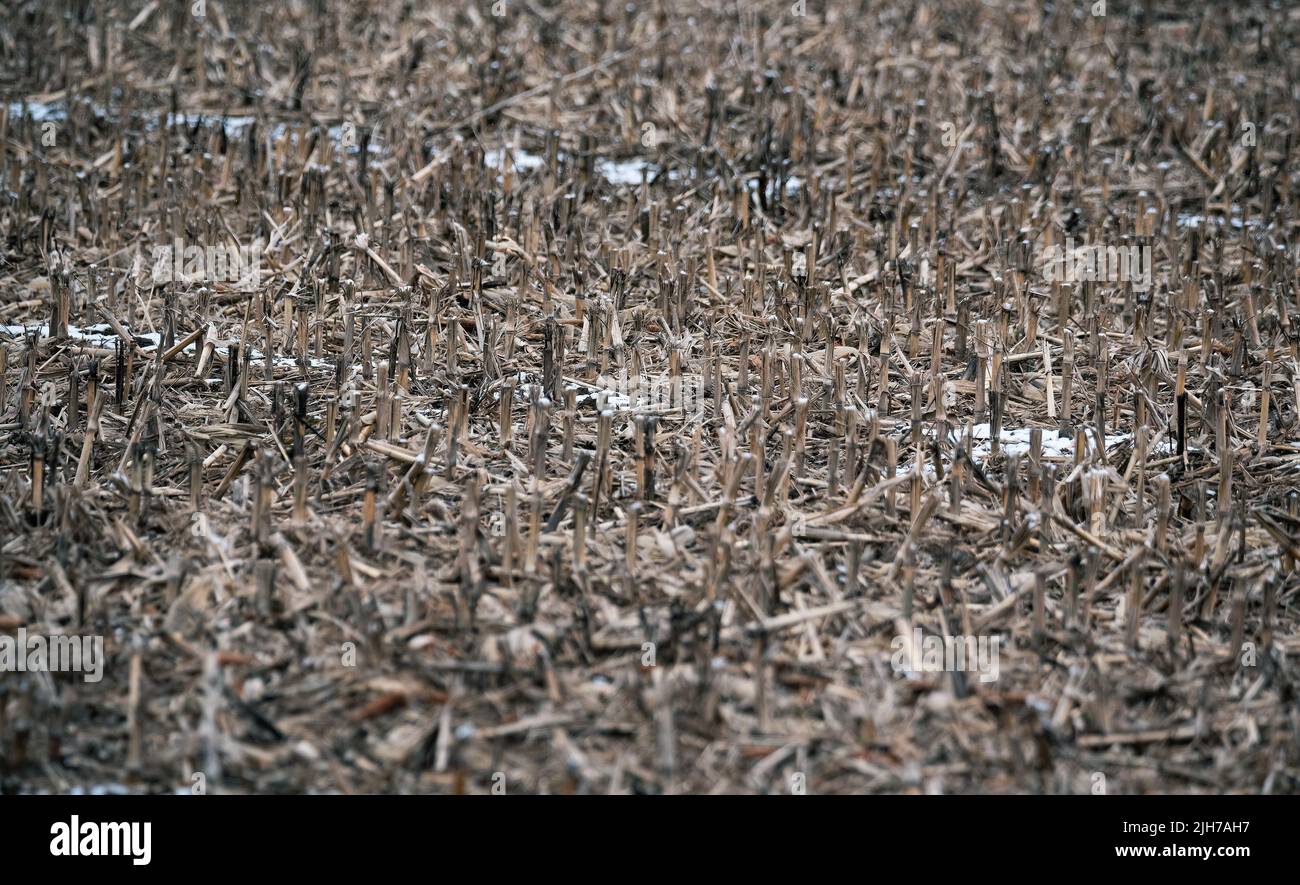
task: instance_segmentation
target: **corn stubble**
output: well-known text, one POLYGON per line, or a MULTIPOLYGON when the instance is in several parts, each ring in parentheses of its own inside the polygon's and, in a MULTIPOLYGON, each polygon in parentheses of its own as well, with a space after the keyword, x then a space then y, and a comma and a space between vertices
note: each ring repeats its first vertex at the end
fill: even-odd
POLYGON ((70 674, 0 674, 0 789, 186 791, 200 772, 209 792, 791 792, 1089 792, 1102 772, 1109 792, 1288 792, 1300 785, 1296 652, 1300 523, 1294 162, 1298 15, 1274 4, 1114 3, 1100 16, 1085 3, 479 3, 231 3, 119 3, 29 2, 0 28, 0 235, 0 631, 104 634, 110 658, 98 686, 70 674), (894 670, 895 637, 997 637, 999 674, 894 670), (1044 255, 1064 247, 1147 251, 1151 278, 1064 279, 1044 272, 1044 255), (257 253, 253 283, 213 263, 257 253), (184 260, 156 262, 157 249, 176 243, 184 260))

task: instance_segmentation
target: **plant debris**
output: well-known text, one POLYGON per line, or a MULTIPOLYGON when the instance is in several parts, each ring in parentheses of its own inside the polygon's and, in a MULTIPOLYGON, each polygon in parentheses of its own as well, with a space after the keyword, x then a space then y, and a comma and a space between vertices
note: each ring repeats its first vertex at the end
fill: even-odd
POLYGON ((1295 792, 1299 787, 1300 408, 1294 168, 1300 11, 1276 4, 948 2, 715 4, 690 0, 467 3, 19 0, 0 30, 0 635, 102 636, 103 679, 45 669, 0 672, 0 792, 629 793, 1295 792))

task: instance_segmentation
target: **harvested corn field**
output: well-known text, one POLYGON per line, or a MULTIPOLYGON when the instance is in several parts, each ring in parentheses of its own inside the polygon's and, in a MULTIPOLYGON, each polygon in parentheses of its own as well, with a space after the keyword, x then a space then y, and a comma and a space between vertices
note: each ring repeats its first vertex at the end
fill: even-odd
POLYGON ((0 793, 1286 793, 1300 786, 1300 537, 1296 146, 1300 11, 1275 4, 944 2, 314 2, 15 0, 0 31, 0 793))

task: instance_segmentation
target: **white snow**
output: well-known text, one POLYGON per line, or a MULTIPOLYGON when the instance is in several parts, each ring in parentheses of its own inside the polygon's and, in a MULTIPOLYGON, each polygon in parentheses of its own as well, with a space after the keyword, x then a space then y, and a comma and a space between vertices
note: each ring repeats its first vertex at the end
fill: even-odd
MULTIPOLYGON (((635 186, 641 183, 643 174, 648 179, 653 177, 660 170, 657 165, 649 161, 637 158, 621 160, 600 159, 595 162, 595 171, 614 186, 635 186)), ((510 152, 510 167, 516 174, 533 171, 545 165, 545 157, 526 150, 518 149, 510 152)), ((484 158, 485 165, 493 169, 502 169, 507 156, 503 149, 495 148, 485 151, 484 158)), ((668 177, 673 177, 671 170, 668 177)))
MULTIPOLYGON (((99 324, 82 329, 69 323, 68 330, 68 337, 74 340, 83 341, 92 346, 107 347, 119 338, 108 324, 99 324)), ((39 326, 8 325, 0 327, 0 334, 16 337, 22 336, 29 331, 37 331, 40 336, 49 336, 49 327, 47 323, 39 326)), ((127 331, 146 350, 157 348, 162 340, 159 332, 133 332, 127 331)), ((278 356, 275 360, 275 365, 295 367, 300 363, 296 357, 278 356)), ((332 363, 324 359, 310 358, 309 363, 312 367, 321 368, 331 367, 332 363)), ((264 358, 259 350, 249 347, 249 357, 251 362, 263 362, 264 358)), ((218 346, 216 352, 227 357, 230 349, 226 346, 218 346)), ((195 353, 195 343, 185 346, 183 353, 195 353)))

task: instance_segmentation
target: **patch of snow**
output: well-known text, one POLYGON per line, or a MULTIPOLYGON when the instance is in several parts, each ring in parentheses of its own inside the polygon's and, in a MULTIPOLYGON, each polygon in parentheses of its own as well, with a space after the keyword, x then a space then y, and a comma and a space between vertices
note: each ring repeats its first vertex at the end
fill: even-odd
MULTIPOLYGON (((601 158, 594 163, 594 170, 614 186, 635 186, 641 184, 643 175, 648 179, 652 178, 661 170, 658 165, 647 160, 637 158, 614 160, 601 158)), ((545 157, 520 148, 509 154, 510 165, 515 174, 533 171, 545 165, 545 157)), ((484 152, 485 165, 493 169, 503 169, 507 156, 503 149, 495 148, 484 152)), ((669 178, 674 177, 673 172, 668 172, 669 178)))
MULTIPOLYGON (((119 338, 108 324, 99 324, 82 329, 69 323, 68 338, 84 342, 92 346, 110 346, 119 338)), ((16 337, 20 337, 31 331, 35 331, 41 336, 49 336, 49 327, 46 323, 39 326, 8 325, 0 327, 0 334, 16 337)), ((144 350, 154 349, 160 346, 161 334, 157 332, 145 332, 139 333, 127 331, 144 350)), ((274 361, 274 365, 294 367, 300 365, 297 357, 277 356, 274 361)), ((308 363, 315 368, 331 368, 333 364, 327 360, 319 358, 309 358, 308 363)), ((265 362, 262 353, 255 348, 248 347, 250 362, 265 362)), ((228 358, 230 348, 226 346, 217 346, 216 352, 228 358)), ((192 343, 184 348, 183 353, 195 353, 196 345, 192 343)))
MULTIPOLYGON (((189 113, 176 114, 169 112, 166 116, 166 127, 192 126, 202 118, 207 125, 224 127, 228 139, 237 139, 244 137, 255 121, 254 117, 243 115, 226 116, 189 113)), ((50 102, 29 102, 26 111, 34 122, 65 121, 69 113, 66 101, 50 102)), ((344 124, 336 124, 326 128, 326 133, 333 143, 354 156, 360 153, 360 129, 354 129, 351 136, 353 143, 344 147, 344 124)), ((269 131, 271 137, 277 141, 290 129, 286 123, 270 123, 263 131, 269 131)), ((135 115, 143 118, 145 128, 151 130, 157 127, 157 115, 135 110, 135 115)), ((382 155, 384 147, 377 134, 372 131, 369 146, 372 155, 382 155)), ((116 120, 117 115, 110 113, 100 105, 92 103, 91 107, 95 115, 116 120)), ((22 116, 22 101, 8 103, 10 117, 22 116)))
MULTIPOLYGON (((1042 432, 1041 454, 1046 458, 1072 458, 1075 454, 1075 437, 1073 433, 1062 434, 1061 431, 1044 428, 1042 432)), ((1031 428, 1010 429, 1003 427, 998 438, 1000 452, 1005 455, 1027 455, 1030 450, 1031 428)), ((985 460, 992 454, 991 427, 987 422, 971 427, 972 457, 978 460, 985 460)), ((1106 446, 1108 450, 1132 439, 1132 434, 1128 433, 1107 434, 1106 446)), ((1096 434, 1089 429, 1085 434, 1089 453, 1095 449, 1096 434)), ((960 434, 953 436, 955 442, 960 439, 960 434)))
MULTIPOLYGON (((67 109, 65 104, 61 102, 29 102, 27 104, 27 112, 33 121, 41 122, 46 121, 59 121, 65 119, 67 115, 67 109)), ((10 102, 8 108, 10 117, 20 117, 23 112, 23 103, 19 102, 10 102)))
POLYGON ((596 163, 596 169, 606 180, 615 185, 630 186, 641 185, 643 174, 647 180, 653 177, 658 170, 656 165, 647 161, 636 159, 618 161, 602 159, 596 163))
MULTIPOLYGON (((534 170, 544 165, 544 157, 521 149, 512 151, 508 158, 511 162, 511 169, 517 173, 534 170)), ((493 149, 484 152, 484 164, 493 169, 504 169, 504 163, 508 157, 503 149, 493 149)))
MULTIPOLYGON (((1073 433, 1062 433, 1056 429, 1042 428, 1041 454, 1044 461, 1069 461, 1075 457, 1075 437, 1073 433)), ((999 453, 1003 456, 1027 456, 1030 450, 1031 428, 1011 428, 1003 427, 999 436, 999 453)), ((977 463, 984 463, 992 456, 991 427, 987 422, 970 426, 971 456, 977 463)), ((1108 433, 1105 442, 1107 452, 1133 440, 1133 433, 1108 433)), ((1175 449, 1173 440, 1164 437, 1148 450, 1154 454, 1172 454, 1175 449)), ((948 440, 953 446, 964 445, 966 428, 959 426, 949 430, 948 440)), ((1087 454, 1095 453, 1097 436, 1092 427, 1086 427, 1085 432, 1087 454)), ((926 478, 935 479, 932 461, 927 457, 922 466, 922 473, 926 478)), ((897 475, 903 475, 914 469, 914 461, 898 464, 897 475)), ((933 428, 925 428, 925 434, 932 438, 934 433, 933 428)), ((946 465, 950 462, 945 453, 943 460, 946 465)))
MULTIPOLYGON (((803 186, 803 180, 796 176, 789 176, 786 180, 784 193, 787 197, 796 195, 803 186)), ((777 183, 775 179, 768 179, 764 195, 769 202, 774 201, 777 194, 777 183)), ((759 190, 758 177, 752 177, 747 182, 747 187, 750 192, 757 195, 759 190)))

